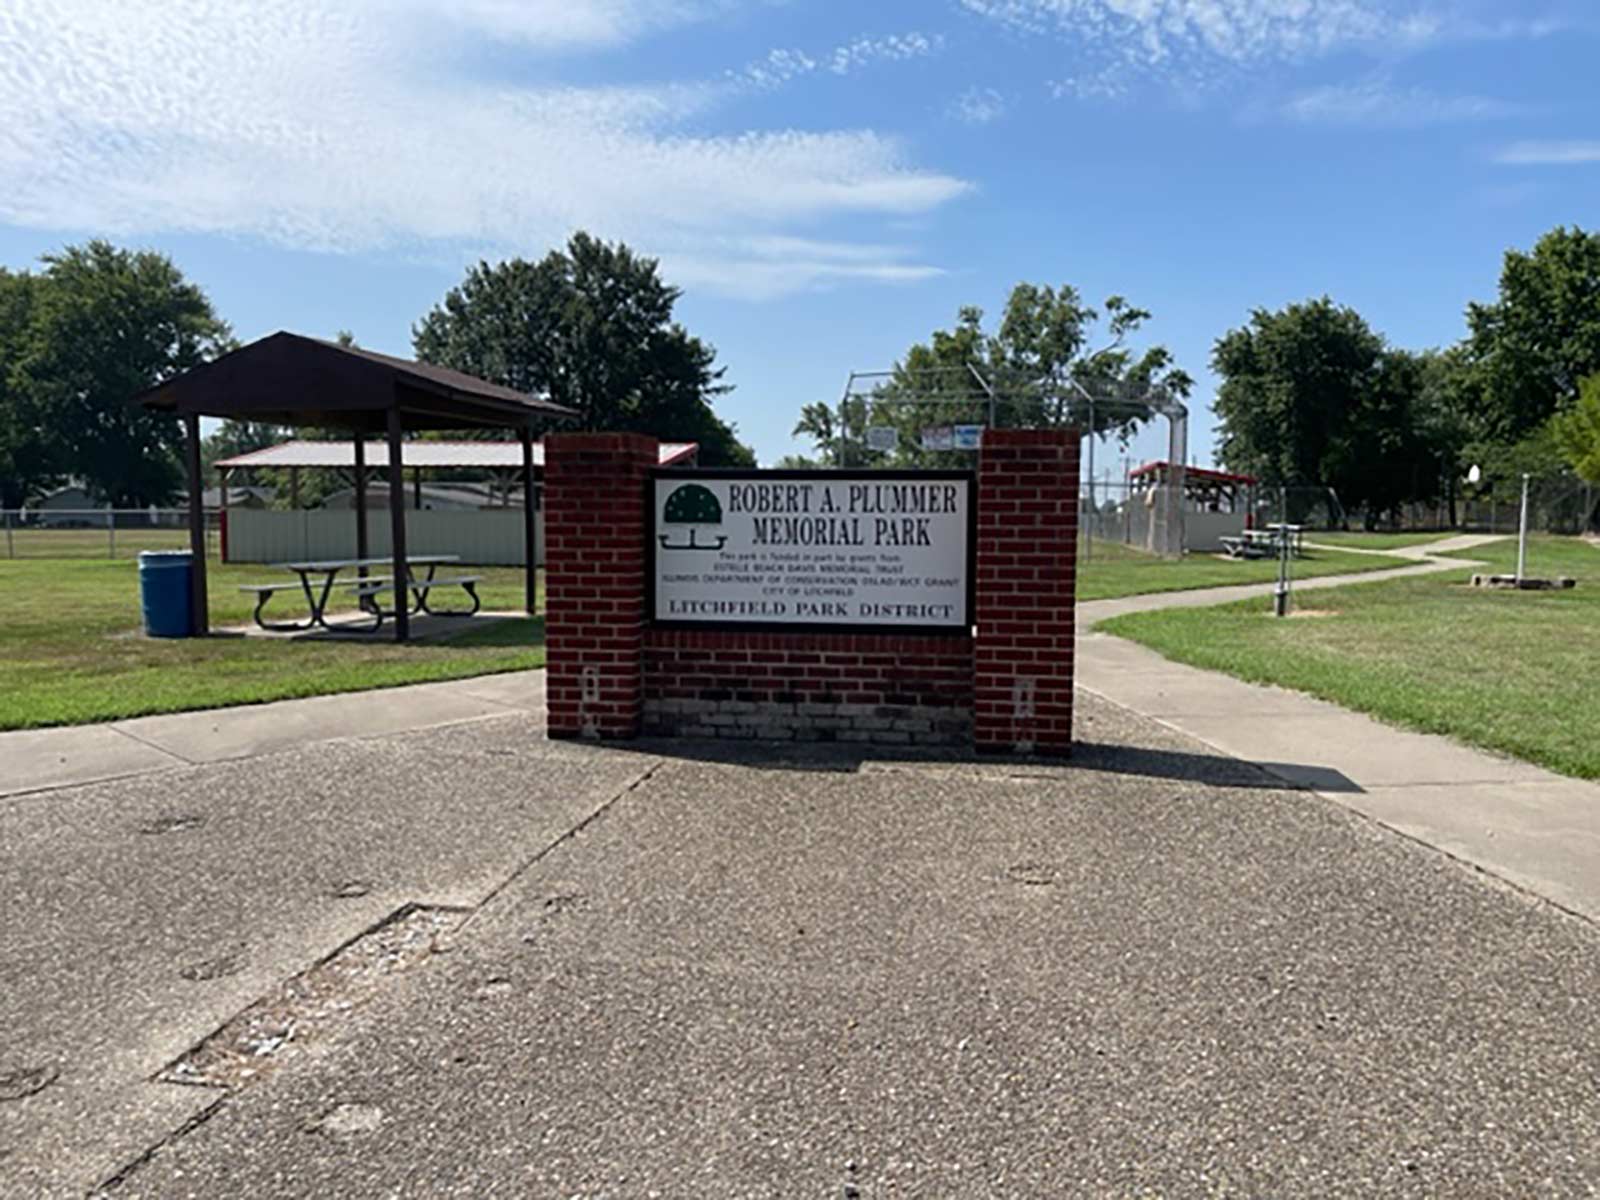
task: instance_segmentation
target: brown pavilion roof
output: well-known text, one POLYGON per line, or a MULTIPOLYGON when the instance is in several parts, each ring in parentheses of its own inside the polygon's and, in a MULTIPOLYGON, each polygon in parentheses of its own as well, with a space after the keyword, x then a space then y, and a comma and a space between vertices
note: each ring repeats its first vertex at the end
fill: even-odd
POLYGON ((535 422, 576 416, 568 407, 449 369, 279 331, 139 394, 136 400, 156 410, 294 426, 311 425, 370 432, 385 430, 389 408, 398 407, 404 430, 525 427, 535 422))

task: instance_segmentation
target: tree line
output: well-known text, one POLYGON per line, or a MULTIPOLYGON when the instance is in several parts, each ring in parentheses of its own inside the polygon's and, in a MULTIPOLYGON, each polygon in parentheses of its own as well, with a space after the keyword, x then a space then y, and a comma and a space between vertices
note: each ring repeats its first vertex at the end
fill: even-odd
POLYGON ((1256 475, 1271 485, 1333 487, 1346 509, 1360 510, 1373 525, 1410 503, 1448 503, 1452 523, 1469 469, 1478 466, 1477 491, 1515 483, 1524 472, 1540 480, 1579 477, 1600 484, 1600 234, 1562 226, 1542 236, 1530 251, 1511 249, 1504 256, 1496 299, 1466 307, 1467 335, 1454 346, 1417 352, 1393 346, 1357 312, 1324 296, 1275 311, 1256 310, 1246 325, 1223 335, 1214 346, 1212 364, 1221 381, 1214 406, 1219 422, 1218 460, 1227 468, 1256 475))
MULTIPOLYGON (((94 241, 43 257, 39 271, 0 271, 0 508, 19 508, 69 479, 83 482, 99 503, 128 508, 171 503, 184 489, 181 421, 129 403, 133 395, 239 347, 207 296, 166 256, 94 241)), ((672 316, 681 291, 662 281, 656 260, 580 232, 541 259, 479 264, 412 328, 417 360, 457 369, 518 390, 543 394, 580 414, 560 428, 635 431, 700 443, 703 464, 754 465, 754 454, 714 412, 713 402, 730 391, 711 345, 691 335, 672 316)), ((206 462, 294 437, 345 437, 339 430, 296 430, 228 420, 207 439, 206 462)))
MULTIPOLYGON (((1469 466, 1480 466, 1479 492, 1529 473, 1540 479, 1580 477, 1600 484, 1600 234, 1557 227, 1530 250, 1506 252, 1496 300, 1468 305, 1466 338, 1451 347, 1414 351, 1393 346, 1356 311, 1324 297, 1252 313, 1244 326, 1224 332, 1213 344, 1210 364, 1218 378, 1216 459, 1226 469, 1255 476, 1269 487, 1336 492, 1344 508, 1378 524, 1407 504, 1443 502, 1454 512, 1469 466)), ((1128 345, 1152 315, 1117 295, 1091 308, 1075 288, 1020 283, 1013 289, 993 330, 975 306, 961 309, 955 325, 911 346, 888 375, 838 402, 806 404, 792 433, 811 442, 812 454, 789 456, 779 465, 936 465, 966 461, 960 451, 924 445, 922 430, 961 423, 1075 427, 1127 437, 1152 414, 1145 401, 1156 395, 1181 401, 1193 392, 1193 382, 1161 344, 1137 352, 1128 345)))

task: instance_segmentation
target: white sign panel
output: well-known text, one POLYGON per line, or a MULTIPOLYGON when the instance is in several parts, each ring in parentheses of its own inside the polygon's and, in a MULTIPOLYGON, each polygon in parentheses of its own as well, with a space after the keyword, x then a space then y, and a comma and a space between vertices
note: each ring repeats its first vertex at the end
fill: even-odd
POLYGON ((870 450, 884 452, 892 452, 898 447, 898 431, 896 427, 890 426, 872 426, 867 429, 866 443, 870 450))
POLYGON ((968 609, 971 477, 954 472, 760 472, 723 475, 675 471, 653 479, 654 618, 659 622, 962 630, 972 623, 968 609))

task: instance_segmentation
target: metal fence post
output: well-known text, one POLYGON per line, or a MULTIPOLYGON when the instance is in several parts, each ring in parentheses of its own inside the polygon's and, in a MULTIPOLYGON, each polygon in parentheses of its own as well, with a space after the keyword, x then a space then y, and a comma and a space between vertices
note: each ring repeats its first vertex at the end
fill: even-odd
POLYGON ((4 521, 8 558, 15 558, 14 540, 11 510, 5 510, 4 521))
POLYGON ((116 555, 115 536, 115 512, 109 502, 106 506, 106 514, 108 534, 108 558, 114 559, 116 555))

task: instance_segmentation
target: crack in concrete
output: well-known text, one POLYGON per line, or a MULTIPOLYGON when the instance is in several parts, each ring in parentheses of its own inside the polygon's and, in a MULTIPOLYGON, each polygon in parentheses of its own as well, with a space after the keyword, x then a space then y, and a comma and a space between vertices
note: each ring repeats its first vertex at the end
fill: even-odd
POLYGON ((219 1092, 215 1101, 158 1140, 95 1186, 88 1194, 92 1197, 112 1193, 161 1152, 178 1142, 217 1113, 244 1086, 175 1077, 179 1065, 202 1052, 274 996, 332 963, 351 949, 420 912, 464 913, 461 921, 445 932, 451 936, 458 934, 493 901, 543 859, 593 825, 629 795, 648 783, 668 761, 656 759, 624 786, 602 801, 592 812, 513 869, 502 881, 472 905, 429 904, 422 902, 408 902, 348 938, 297 973, 286 978, 262 996, 256 997, 153 1075, 150 1082, 179 1087, 211 1089, 219 1092))

